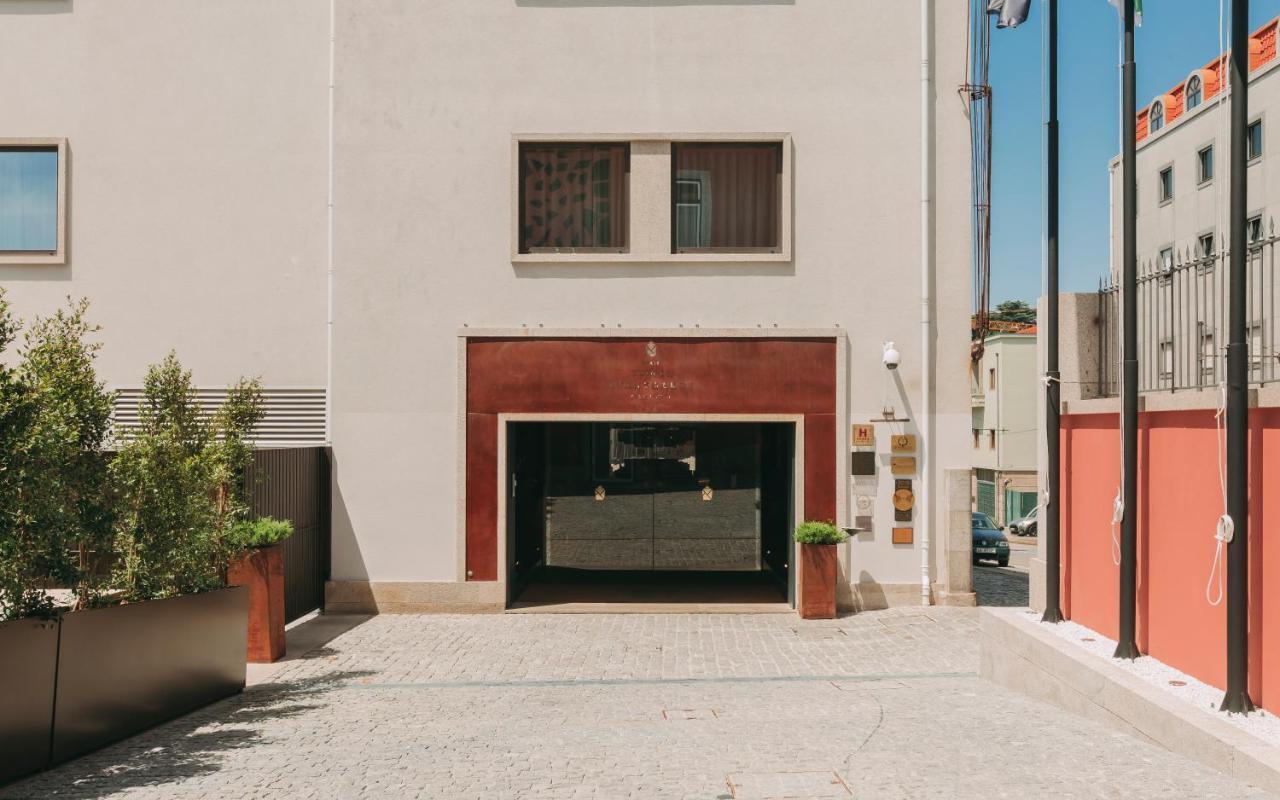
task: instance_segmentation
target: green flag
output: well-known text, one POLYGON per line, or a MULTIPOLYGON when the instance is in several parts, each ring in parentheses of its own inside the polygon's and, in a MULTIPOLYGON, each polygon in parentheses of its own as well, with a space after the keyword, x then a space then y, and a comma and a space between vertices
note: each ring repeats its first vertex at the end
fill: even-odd
MULTIPOLYGON (((1134 0, 1135 20, 1135 26, 1142 26, 1143 10, 1143 5, 1142 0, 1134 0)), ((1117 8, 1118 12, 1123 13, 1123 9, 1122 0, 1107 0, 1110 4, 1117 8)))

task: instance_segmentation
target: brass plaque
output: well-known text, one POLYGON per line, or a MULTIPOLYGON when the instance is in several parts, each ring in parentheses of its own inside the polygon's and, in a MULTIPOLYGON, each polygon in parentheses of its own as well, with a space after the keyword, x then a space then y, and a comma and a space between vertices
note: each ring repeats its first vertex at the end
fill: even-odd
POLYGON ((894 516, 895 522, 911 522, 913 513, 912 509, 901 510, 895 509, 894 516))
POLYGON ((913 544, 913 529, 909 527, 895 527, 892 531, 892 544, 913 544))
POLYGON ((602 486, 597 486, 595 490, 595 501, 604 501, 606 496, 606 489, 602 486))
POLYGON ((916 435, 893 435, 891 438, 891 452, 898 453, 908 453, 915 452, 916 448, 916 435))
POLYGON ((874 426, 870 424, 857 424, 852 426, 852 446, 859 447, 870 447, 875 445, 875 433, 874 426))
POLYGON ((899 511, 910 511, 914 506, 914 494, 910 489, 900 488, 895 491, 893 497, 893 507, 899 511))
POLYGON ((916 472, 916 457, 901 456, 903 457, 892 457, 890 463, 891 469, 891 473, 895 475, 914 475, 916 472))
POLYGON ((876 453, 869 451, 861 451, 851 453, 851 474, 855 476, 874 476, 876 473, 876 453))

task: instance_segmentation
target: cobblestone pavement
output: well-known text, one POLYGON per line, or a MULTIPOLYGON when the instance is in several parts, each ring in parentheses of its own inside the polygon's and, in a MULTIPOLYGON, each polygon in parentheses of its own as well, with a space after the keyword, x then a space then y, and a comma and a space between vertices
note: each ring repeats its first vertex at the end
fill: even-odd
POLYGON ((973 567, 973 583, 979 605, 988 606, 1005 606, 1024 607, 1029 604, 1029 576, 1027 571, 1011 567, 999 567, 980 564, 973 567))
POLYGON ((4 798, 576 798, 686 798, 696 800, 787 798, 1248 798, 1269 796, 1152 746, 1001 689, 977 678, 977 610, 904 608, 806 624, 789 615, 574 615, 384 616, 373 618, 286 667, 268 684, 0 792, 4 798))

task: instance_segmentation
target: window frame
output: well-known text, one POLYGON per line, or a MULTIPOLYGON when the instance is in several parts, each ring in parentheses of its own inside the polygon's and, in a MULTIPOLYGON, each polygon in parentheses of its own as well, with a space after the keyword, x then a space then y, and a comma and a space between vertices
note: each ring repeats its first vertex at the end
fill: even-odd
POLYGON ((1210 142, 1197 150, 1197 186, 1205 186, 1211 184, 1214 179, 1216 171, 1216 150, 1214 142, 1210 142), (1206 152, 1209 154, 1208 165, 1209 163, 1209 172, 1206 177, 1204 169, 1205 162, 1203 157, 1206 152))
POLYGON ((69 149, 66 137, 28 137, 12 138, 0 137, 0 149, 54 150, 57 154, 57 194, 56 251, 33 251, 0 250, 0 265, 65 265, 67 258, 66 236, 68 211, 67 192, 68 156, 69 149))
POLYGON ((786 212, 783 203, 783 184, 785 177, 783 143, 775 141, 727 141, 723 142, 703 140, 692 141, 678 140, 671 142, 670 160, 671 176, 669 205, 670 235, 670 249, 672 255, 689 255, 716 254, 725 256, 751 254, 777 254, 783 250, 783 224, 782 219, 786 212), (679 184, 676 149, 681 146, 704 146, 707 145, 766 145, 777 149, 778 163, 778 170, 775 189, 778 197, 778 232, 779 242, 777 247, 680 247, 677 237, 677 218, 680 205, 678 188, 679 184))
POLYGON ((1157 174, 1158 184, 1158 205, 1163 206, 1172 202, 1174 198, 1175 187, 1174 180, 1174 168, 1172 162, 1163 166, 1159 169, 1157 174), (1166 175, 1168 179, 1166 191, 1166 175))
POLYGON ((1197 235, 1197 258, 1209 258, 1217 254, 1216 247, 1217 243, 1216 238, 1216 231, 1206 231, 1197 235), (1207 250, 1204 246, 1206 238, 1210 246, 1207 250))
MULTIPOLYGON (((608 254, 618 255, 629 253, 631 244, 630 218, 631 212, 631 143, 584 140, 556 140, 537 141, 525 140, 517 145, 516 179, 517 183, 517 215, 516 246, 518 255, 550 255, 554 256, 577 255, 598 256, 608 254), (622 146, 624 155, 624 171, 621 177, 624 200, 623 241, 621 246, 603 247, 574 246, 558 248, 525 248, 523 232, 525 196, 525 184, 521 170, 524 163, 523 152, 526 146, 550 148, 557 146, 569 147, 581 145, 622 146)), ((594 191, 594 181, 588 181, 589 190, 594 191)))
POLYGON ((1265 154, 1265 125, 1261 115, 1249 121, 1246 128, 1246 159, 1247 163, 1252 164, 1262 159, 1265 154), (1253 151, 1252 129, 1256 126, 1259 132, 1257 152, 1253 151))
POLYGON ((1184 109, 1188 112, 1200 107, 1204 102, 1204 84, 1203 80, 1198 73, 1193 73, 1186 81, 1184 85, 1184 109), (1196 94, 1194 96, 1198 98, 1194 104, 1189 102, 1193 95, 1191 89, 1193 80, 1198 85, 1196 94))
POLYGON ((1158 98, 1152 102, 1148 108, 1148 134, 1153 135, 1164 129, 1166 125, 1166 113, 1163 98, 1158 98), (1159 116, 1155 113, 1159 108, 1159 116))
POLYGON ((794 176, 792 135, 779 132, 631 132, 597 133, 556 131, 558 132, 512 133, 509 170, 509 246, 510 262, 518 267, 529 264, 574 264, 593 265, 627 263, 654 264, 707 263, 791 263, 793 259, 794 176), (519 168, 521 143, 554 143, 552 142, 611 143, 630 143, 628 252, 520 253, 521 213, 519 168), (677 143, 730 143, 775 142, 781 146, 780 240, 778 252, 710 252, 672 253, 671 240, 675 221, 670 217, 674 192, 672 144, 677 143))
POLYGON ((1264 241, 1267 237, 1264 220, 1262 213, 1255 213, 1246 218, 1246 245, 1251 247, 1264 241), (1250 235, 1250 230, 1256 221, 1259 235, 1255 238, 1250 235))

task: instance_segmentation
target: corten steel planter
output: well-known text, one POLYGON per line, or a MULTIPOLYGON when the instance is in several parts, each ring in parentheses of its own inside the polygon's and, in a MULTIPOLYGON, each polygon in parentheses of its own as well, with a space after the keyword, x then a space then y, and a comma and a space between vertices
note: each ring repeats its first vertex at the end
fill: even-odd
POLYGON ((228 584, 235 586, 244 586, 249 590, 247 660, 252 663, 271 663, 283 657, 286 648, 285 627, 286 608, 285 603, 283 545, 279 544, 268 547, 251 549, 228 568, 228 584))
POLYGON ((0 623, 0 785, 49 766, 58 642, 58 623, 54 621, 24 619, 0 623))
POLYGON ((62 617, 52 747, 53 763, 65 761, 241 691, 245 684, 246 623, 249 591, 241 586, 204 593, 69 613, 62 617))
POLYGON ((838 560, 836 544, 801 544, 800 563, 801 568, 800 581, 800 616, 804 619, 831 619, 836 617, 836 588, 838 560))

